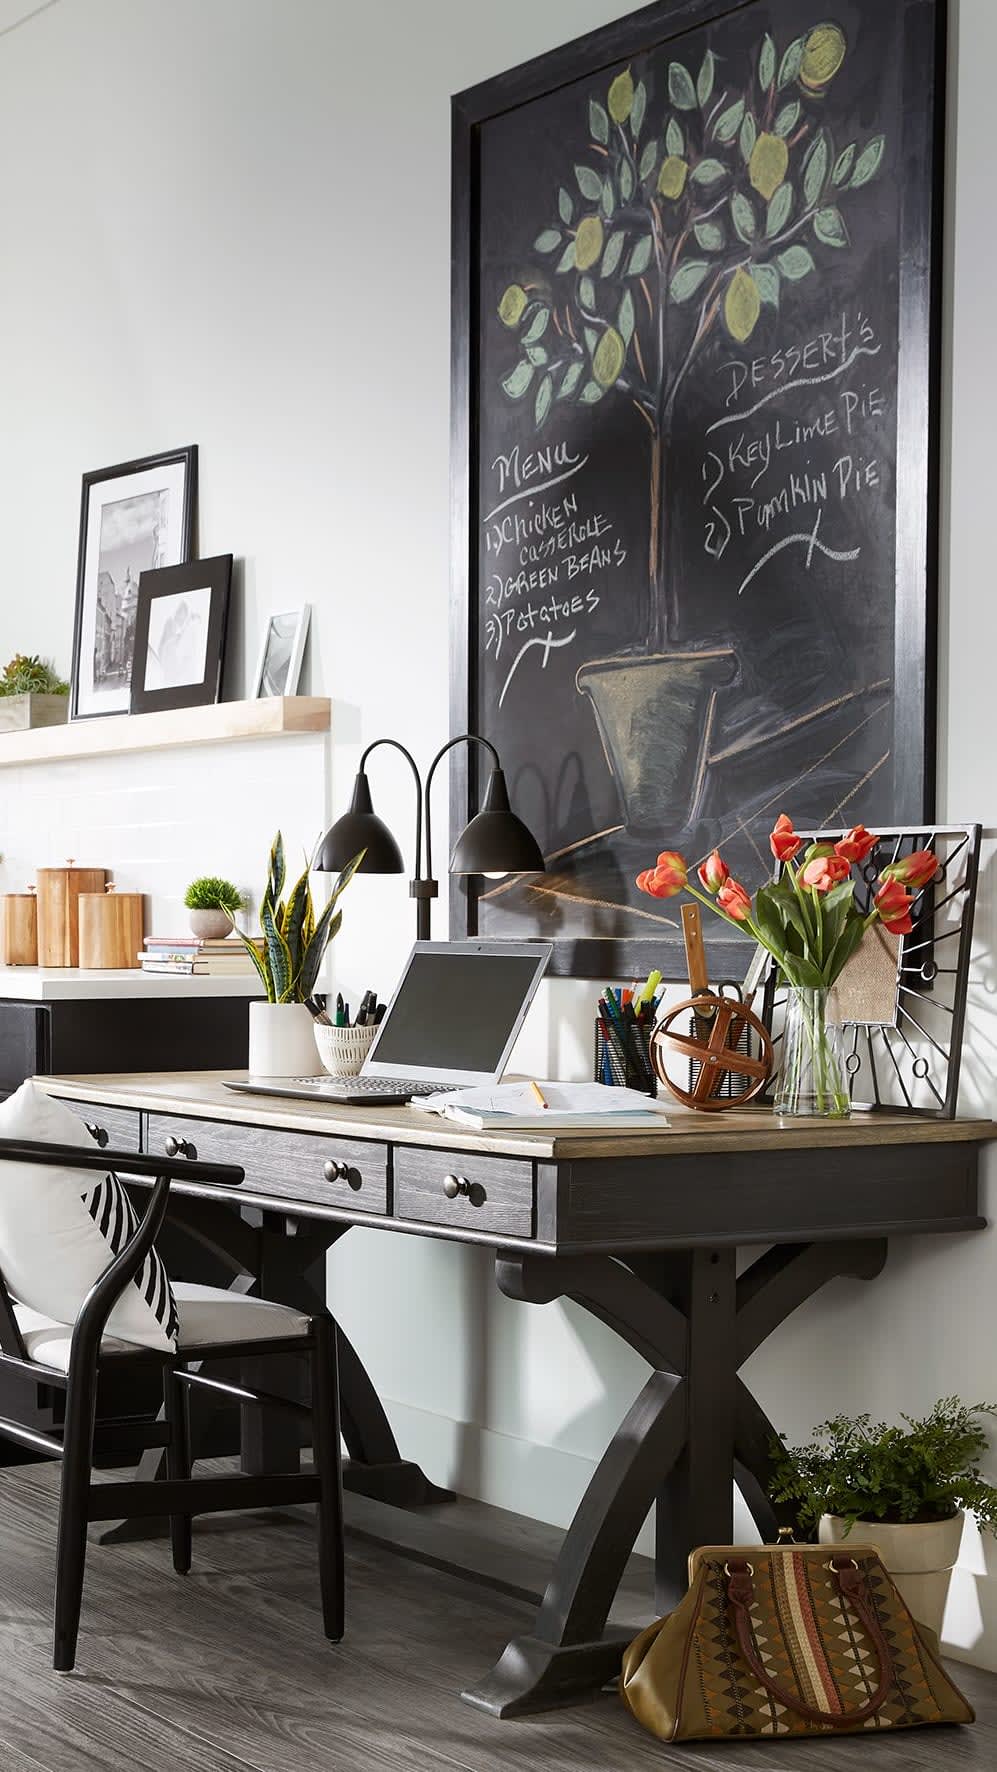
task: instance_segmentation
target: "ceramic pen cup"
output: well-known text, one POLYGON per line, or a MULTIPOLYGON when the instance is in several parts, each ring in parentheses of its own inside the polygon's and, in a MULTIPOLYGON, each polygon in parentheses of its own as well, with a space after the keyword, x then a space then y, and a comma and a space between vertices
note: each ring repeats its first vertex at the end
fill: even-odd
POLYGON ((318 1052, 326 1072, 334 1076, 345 1077, 358 1075, 379 1030, 376 1026, 336 1026, 315 1020, 313 1027, 318 1052))

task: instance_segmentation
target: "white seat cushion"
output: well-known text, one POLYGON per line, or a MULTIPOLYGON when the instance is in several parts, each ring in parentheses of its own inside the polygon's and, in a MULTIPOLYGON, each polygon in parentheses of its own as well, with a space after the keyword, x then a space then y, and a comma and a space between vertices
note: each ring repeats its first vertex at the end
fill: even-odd
MULTIPOLYGON (((302 1336, 308 1333, 309 1317, 297 1311, 271 1302, 196 1283, 173 1282, 173 1291, 178 1307, 180 1323, 177 1345, 178 1349, 302 1336)), ((30 1359, 64 1373, 68 1371, 72 1328, 16 1302, 13 1309, 30 1359)), ((135 1352, 138 1345, 105 1333, 102 1343, 102 1353, 135 1352)))

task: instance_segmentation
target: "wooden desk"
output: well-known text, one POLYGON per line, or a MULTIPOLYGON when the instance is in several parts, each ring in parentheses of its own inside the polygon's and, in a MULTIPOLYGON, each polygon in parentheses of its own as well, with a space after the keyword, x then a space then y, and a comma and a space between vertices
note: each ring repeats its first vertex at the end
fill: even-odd
MULTIPOLYGON (((797 1307, 835 1275, 872 1278, 883 1268, 888 1236, 977 1230, 977 1146, 995 1134, 991 1122, 863 1113, 846 1122, 776 1121, 767 1109, 702 1116, 676 1110, 668 1126, 649 1133, 476 1135, 409 1108, 340 1108, 227 1092, 217 1073, 41 1077, 38 1082, 109 1133, 111 1148, 156 1151, 173 1138, 193 1156, 240 1163, 247 1173, 238 1201, 195 1184, 176 1187, 174 1222, 242 1288, 255 1281, 266 1296, 307 1307, 325 1299, 325 1252, 354 1225, 484 1244, 494 1249, 497 1284, 506 1295, 530 1304, 570 1298, 615 1330, 653 1369, 599 1464, 564 1540, 530 1634, 511 1641, 490 1675, 464 1697, 500 1717, 541 1709, 598 1687, 617 1673, 623 1636, 604 1628, 619 1579, 647 1511, 656 1502, 656 1606, 665 1611, 685 1590, 685 1557, 694 1544, 730 1541, 735 1479, 763 1536, 774 1537, 779 1520, 764 1487, 774 1428, 737 1374, 741 1365, 797 1307), (763 1250, 738 1275, 739 1246, 763 1250)), ((442 1496, 417 1467, 403 1459, 364 1366, 343 1334, 342 1373, 348 1489, 409 1510, 442 1496)), ((256 1469, 288 1451, 262 1437, 243 1451, 256 1469)))

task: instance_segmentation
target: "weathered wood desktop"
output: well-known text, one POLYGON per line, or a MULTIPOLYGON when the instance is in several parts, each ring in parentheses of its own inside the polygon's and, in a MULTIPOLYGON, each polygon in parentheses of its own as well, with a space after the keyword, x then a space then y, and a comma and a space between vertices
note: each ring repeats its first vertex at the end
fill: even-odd
MULTIPOLYGON (((493 1670, 465 1697, 498 1716, 539 1710, 595 1689, 618 1672, 623 1636, 606 1628, 607 1615, 642 1520, 656 1502, 657 1605, 666 1610, 684 1590, 686 1553, 695 1544, 730 1541, 735 1479, 764 1537, 774 1536, 779 1522, 764 1486, 774 1428, 737 1373, 741 1365, 802 1302, 835 1275, 873 1278, 885 1263, 888 1237, 978 1230, 978 1145, 995 1134, 991 1122, 859 1113, 847 1122, 777 1121, 764 1109, 704 1116, 676 1110, 668 1126, 645 1134, 474 1134, 408 1108, 342 1108, 231 1093, 214 1073, 39 1078, 107 1137, 108 1149, 159 1151, 242 1164, 247 1176, 238 1196, 193 1183, 176 1187, 172 1224, 234 1284, 304 1308, 325 1295, 325 1252, 355 1225, 476 1243, 494 1249, 497 1284, 506 1295, 531 1304, 569 1297, 608 1325, 650 1364, 651 1374, 621 1421, 566 1534, 530 1634, 510 1641, 493 1670), (738 1274, 737 1252, 744 1247, 762 1251, 738 1274)), ((347 1335, 341 1339, 347 1489, 382 1502, 387 1517, 444 1495, 400 1452, 374 1388, 347 1335)), ((257 1470, 279 1455, 282 1424, 244 1440, 243 1458, 257 1470)), ((145 1452, 147 1474, 162 1454, 145 1452)))

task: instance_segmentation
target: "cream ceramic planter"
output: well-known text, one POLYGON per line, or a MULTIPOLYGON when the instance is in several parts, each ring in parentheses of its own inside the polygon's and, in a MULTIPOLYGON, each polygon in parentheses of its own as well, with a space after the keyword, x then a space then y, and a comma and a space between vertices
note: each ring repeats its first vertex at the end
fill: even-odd
POLYGON ((232 931, 232 922, 227 912, 219 908, 192 909, 189 913, 189 923, 192 934, 196 937, 205 940, 217 940, 229 937, 232 931))
POLYGON ((844 1518, 825 1514, 820 1520, 819 1542, 848 1545, 849 1539, 856 1543, 872 1543, 878 1548, 883 1562, 916 1620, 928 1626, 940 1637, 952 1569, 957 1561, 965 1516, 960 1510, 952 1519, 921 1524, 895 1524, 859 1520, 846 1537, 844 1518))
POLYGON ((312 1076, 321 1074, 322 1068, 314 1038, 312 1016, 304 1004, 275 1004, 254 1000, 249 1003, 249 1071, 253 1076, 266 1077, 312 1076))

